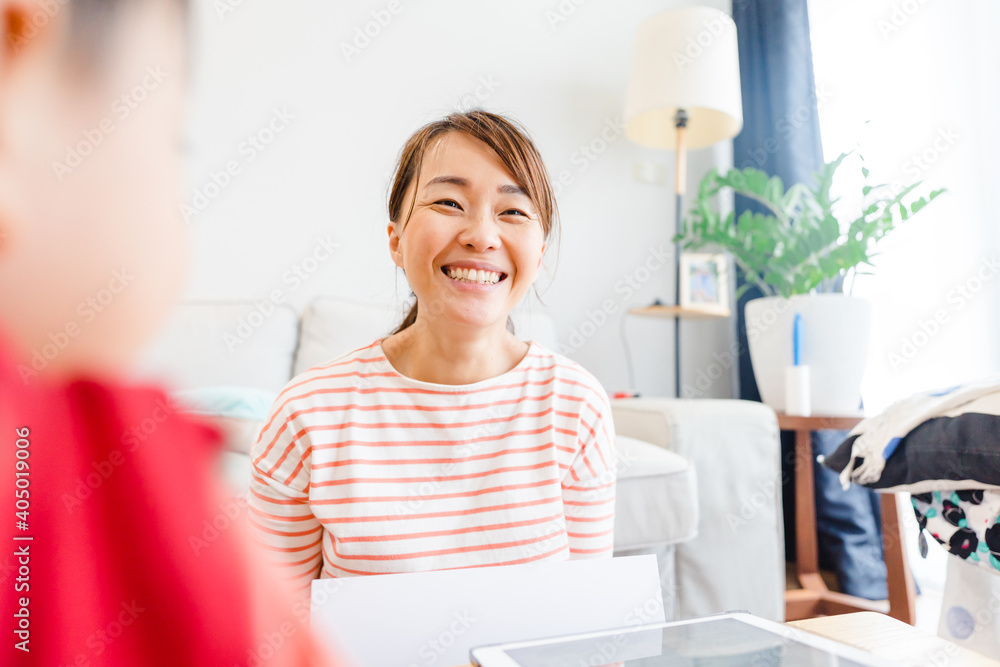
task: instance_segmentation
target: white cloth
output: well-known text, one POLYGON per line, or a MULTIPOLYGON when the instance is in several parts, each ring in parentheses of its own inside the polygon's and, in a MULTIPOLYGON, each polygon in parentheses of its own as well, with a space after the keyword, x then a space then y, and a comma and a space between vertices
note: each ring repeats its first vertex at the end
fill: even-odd
POLYGON ((958 645, 996 660, 1000 659, 1000 576, 959 558, 949 557, 947 567, 947 574, 938 629, 939 636, 958 645))
POLYGON ((995 393, 1000 394, 1000 376, 989 379, 937 391, 921 393, 897 402, 879 415, 862 421, 848 435, 858 435, 852 447, 851 459, 840 474, 840 480, 845 491, 853 482, 864 485, 879 481, 887 459, 894 452, 899 440, 925 421, 942 416, 984 396, 995 393), (861 465, 854 467, 858 458, 863 458, 861 465))

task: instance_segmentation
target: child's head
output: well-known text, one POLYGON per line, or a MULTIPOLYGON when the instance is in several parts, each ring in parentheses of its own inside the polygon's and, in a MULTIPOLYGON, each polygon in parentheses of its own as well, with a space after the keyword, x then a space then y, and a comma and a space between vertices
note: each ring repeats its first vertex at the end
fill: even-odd
POLYGON ((180 0, 0 0, 0 205, 0 329, 44 374, 111 373, 121 371, 153 330, 178 291, 185 262, 184 237, 178 214, 178 146, 185 64, 185 3, 180 0))
POLYGON ((480 327, 503 326, 512 310, 535 281, 546 245, 557 229, 557 207, 548 174, 537 149, 520 126, 501 116, 480 110, 454 114, 425 126, 411 136, 400 153, 388 202, 390 250, 395 263, 403 269, 418 301, 399 330, 412 325, 418 317, 447 320, 451 325, 480 327), (475 275, 465 276, 468 269, 478 269, 475 275))

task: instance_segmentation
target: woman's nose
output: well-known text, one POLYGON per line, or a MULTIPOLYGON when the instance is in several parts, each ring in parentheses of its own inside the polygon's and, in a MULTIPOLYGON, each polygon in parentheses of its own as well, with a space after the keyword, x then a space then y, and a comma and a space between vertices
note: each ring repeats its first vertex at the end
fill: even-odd
POLYGON ((462 245, 479 252, 487 250, 499 248, 501 243, 498 223, 491 210, 483 210, 475 213, 467 218, 468 222, 460 232, 458 240, 462 245))

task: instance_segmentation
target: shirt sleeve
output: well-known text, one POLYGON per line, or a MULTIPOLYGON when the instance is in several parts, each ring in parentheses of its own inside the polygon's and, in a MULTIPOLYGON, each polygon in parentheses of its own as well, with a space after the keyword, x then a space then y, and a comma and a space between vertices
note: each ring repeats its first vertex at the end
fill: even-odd
POLYGON ((580 412, 578 430, 579 451, 563 479, 562 494, 571 559, 612 556, 616 481, 616 461, 614 445, 614 431, 609 402, 604 391, 599 388, 584 402, 580 412))
POLYGON ((272 408, 264 428, 250 452, 252 467, 248 502, 251 533, 267 554, 271 562, 287 574, 292 586, 300 593, 307 592, 312 581, 318 577, 321 571, 323 527, 314 515, 309 502, 309 487, 310 475, 308 437, 287 402, 287 397, 283 393, 272 408))

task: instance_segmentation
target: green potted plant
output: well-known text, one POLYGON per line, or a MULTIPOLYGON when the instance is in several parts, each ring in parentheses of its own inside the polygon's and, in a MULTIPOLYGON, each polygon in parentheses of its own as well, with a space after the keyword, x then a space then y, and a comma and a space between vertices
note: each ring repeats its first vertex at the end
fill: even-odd
POLYGON ((764 402, 779 410, 784 408, 784 368, 792 363, 792 324, 796 312, 803 317, 802 362, 810 366, 813 411, 830 414, 856 411, 860 403, 860 386, 867 354, 871 310, 868 301, 839 293, 815 294, 817 287, 844 279, 845 274, 870 266, 877 242, 944 192, 934 189, 927 197, 914 195, 919 182, 897 189, 885 184, 872 184, 862 158, 861 207, 842 220, 833 212, 837 201, 829 194, 835 174, 848 155, 843 153, 817 173, 815 186, 795 184, 786 191, 781 180, 754 168, 734 169, 722 174, 713 169, 701 181, 696 199, 675 240, 685 250, 713 248, 729 253, 747 281, 737 292, 737 298, 755 284, 765 296, 747 302, 745 311, 749 346, 754 372, 764 402), (733 213, 723 216, 713 207, 714 199, 725 188, 759 203, 761 211, 745 211, 736 220, 733 213))

